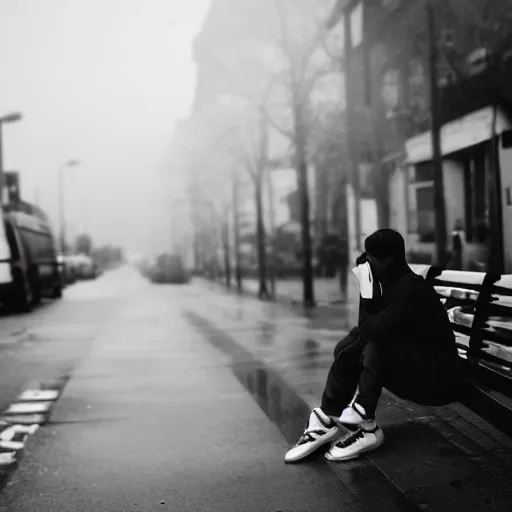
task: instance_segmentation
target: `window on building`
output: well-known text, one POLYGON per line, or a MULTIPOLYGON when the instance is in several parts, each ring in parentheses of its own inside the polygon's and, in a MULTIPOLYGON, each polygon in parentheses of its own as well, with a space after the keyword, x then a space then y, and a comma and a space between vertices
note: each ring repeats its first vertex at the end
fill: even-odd
POLYGON ((421 163, 410 169, 409 176, 409 232, 417 234, 421 242, 433 242, 435 238, 434 197, 433 167, 430 162, 428 163, 421 163))
POLYGON ((425 183, 423 184, 417 184, 416 189, 417 213, 417 227, 420 240, 424 242, 430 242, 434 241, 434 188, 432 183, 425 183))
POLYGON ((486 175, 486 151, 485 146, 481 146, 478 150, 466 158, 464 169, 465 197, 465 229, 468 242, 485 243, 485 231, 489 224, 489 193, 486 175))

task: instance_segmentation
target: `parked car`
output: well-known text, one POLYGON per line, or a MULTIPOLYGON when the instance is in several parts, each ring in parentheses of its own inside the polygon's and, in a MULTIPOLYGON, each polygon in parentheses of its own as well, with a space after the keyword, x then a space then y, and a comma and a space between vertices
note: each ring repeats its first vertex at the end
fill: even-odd
POLYGON ((59 272, 61 276, 61 280, 63 284, 63 286, 67 286, 75 283, 77 279, 74 267, 68 256, 66 256, 60 253, 57 259, 59 267, 59 272))
POLYGON ((148 276, 151 281, 155 283, 161 283, 184 284, 189 282, 190 278, 181 258, 179 255, 165 254, 161 254, 148 269, 148 276))
POLYGON ((69 256, 69 260, 74 272, 76 279, 86 280, 91 279, 96 279, 100 274, 98 266, 95 263, 89 256, 82 254, 75 255, 69 256))
POLYGON ((3 212, 3 233, 11 257, 2 262, 10 267, 11 281, 1 285, 0 290, 0 301, 18 311, 27 312, 40 302, 43 297, 57 299, 62 297, 62 281, 55 241, 50 225, 45 216, 41 212, 30 209, 27 202, 25 210, 13 209, 3 212))

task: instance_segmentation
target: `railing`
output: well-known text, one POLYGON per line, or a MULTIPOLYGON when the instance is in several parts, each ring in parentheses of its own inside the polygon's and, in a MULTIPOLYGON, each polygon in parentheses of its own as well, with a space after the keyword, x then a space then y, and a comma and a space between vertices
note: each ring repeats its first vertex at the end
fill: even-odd
POLYGON ((465 360, 468 376, 478 384, 484 384, 493 391, 497 391, 512 400, 512 274, 502 275, 490 273, 443 270, 425 265, 410 265, 414 271, 432 283, 447 311, 452 324, 460 357, 465 360))

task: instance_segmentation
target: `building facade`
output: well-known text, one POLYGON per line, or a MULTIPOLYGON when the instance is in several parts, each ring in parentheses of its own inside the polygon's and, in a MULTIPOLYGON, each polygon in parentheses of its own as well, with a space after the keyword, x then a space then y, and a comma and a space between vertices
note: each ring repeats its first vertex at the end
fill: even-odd
POLYGON ((458 0, 432 0, 428 3, 418 0, 354 0, 344 7, 346 26, 349 32, 347 54, 356 70, 349 78, 354 83, 364 83, 365 97, 357 99, 370 108, 374 129, 372 156, 375 173, 384 182, 389 206, 389 225, 405 234, 409 251, 426 261, 432 261, 435 250, 434 231, 434 182, 432 156, 430 73, 434 71, 439 92, 438 112, 442 126, 440 131, 444 196, 446 215, 446 230, 449 235, 455 230, 463 232, 463 256, 458 265, 465 269, 483 270, 492 265, 495 270, 512 272, 512 234, 510 196, 512 180, 512 162, 507 135, 512 127, 512 89, 509 84, 512 77, 512 0, 483 0, 477 3, 458 0), (434 70, 431 65, 432 42, 436 45, 438 59, 434 70), (359 27, 360 36, 349 34, 359 27))

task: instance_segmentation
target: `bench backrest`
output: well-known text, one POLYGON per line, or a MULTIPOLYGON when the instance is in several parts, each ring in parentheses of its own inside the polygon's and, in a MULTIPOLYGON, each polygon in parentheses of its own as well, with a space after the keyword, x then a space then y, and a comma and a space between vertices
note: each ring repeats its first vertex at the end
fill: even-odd
POLYGON ((494 388, 512 398, 512 274, 502 275, 488 273, 444 270, 424 265, 410 265, 414 271, 432 283, 447 311, 453 327, 460 356, 467 361, 472 371, 494 388))

